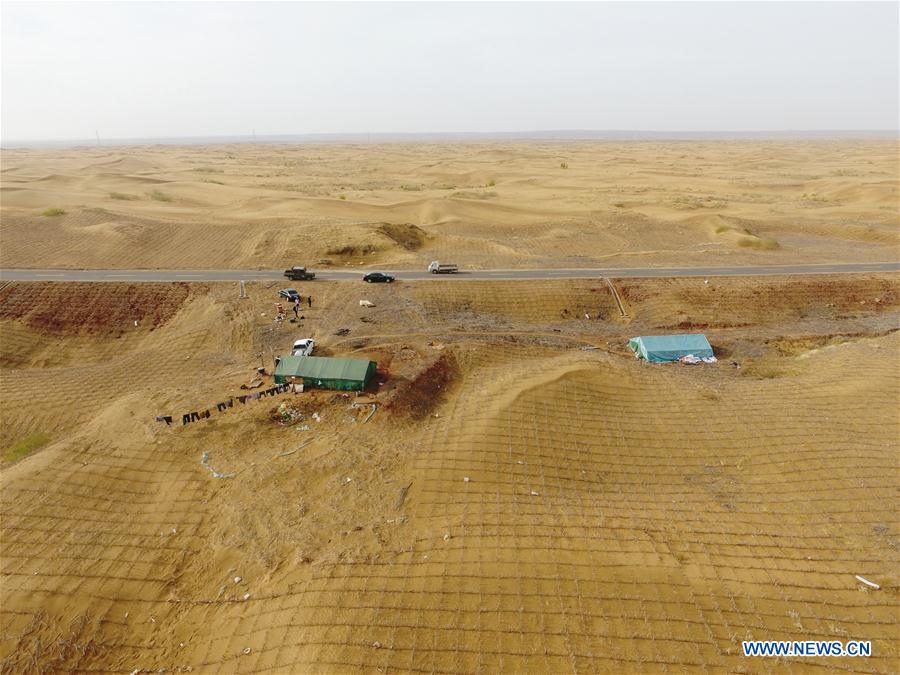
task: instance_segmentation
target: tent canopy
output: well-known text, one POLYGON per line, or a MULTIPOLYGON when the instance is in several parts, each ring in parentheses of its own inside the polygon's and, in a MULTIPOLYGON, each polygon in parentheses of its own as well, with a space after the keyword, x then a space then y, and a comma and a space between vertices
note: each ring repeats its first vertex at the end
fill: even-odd
POLYGON ((302 378, 307 385, 336 389, 364 389, 375 370, 376 362, 362 359, 350 359, 304 356, 283 355, 280 359, 275 371, 275 383, 285 383, 287 378, 302 378))
POLYGON ((678 334, 680 335, 657 336, 641 336, 630 339, 628 344, 637 356, 651 362, 664 362, 675 361, 684 356, 691 355, 701 358, 714 356, 713 351, 705 335, 701 334, 678 334))

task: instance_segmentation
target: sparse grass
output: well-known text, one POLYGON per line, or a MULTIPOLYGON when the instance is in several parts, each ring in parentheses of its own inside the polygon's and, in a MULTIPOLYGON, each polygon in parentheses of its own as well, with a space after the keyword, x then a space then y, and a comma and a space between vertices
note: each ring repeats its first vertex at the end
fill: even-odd
POLYGON ((42 212, 42 215, 46 217, 54 217, 63 215, 67 212, 61 208, 52 207, 54 208, 49 208, 42 212))
POLYGON ((780 244, 775 239, 750 236, 751 237, 743 237, 738 240, 737 244, 742 247, 749 248, 753 248, 763 250, 775 250, 780 248, 780 244))
POLYGON ((493 191, 482 192, 468 191, 458 191, 450 195, 451 198, 470 199, 488 199, 499 196, 493 191))
POLYGON ((568 163, 564 161, 560 163, 560 168, 564 169, 568 169, 569 167, 568 163))
POLYGON ((340 194, 342 195, 339 195, 339 199, 342 200, 346 200, 347 198, 348 197, 344 194, 340 194))
POLYGON ((163 202, 171 202, 172 198, 168 195, 158 190, 156 190, 149 194, 152 199, 163 202))
POLYGON ((4 453, 4 459, 9 462, 13 462, 25 457, 34 451, 47 444, 50 439, 48 435, 42 432, 33 432, 25 437, 14 445, 6 449, 4 453))
POLYGON ((421 185, 404 184, 400 186, 400 190, 407 191, 420 191, 423 189, 421 185))
POLYGON ((726 232, 731 231, 735 229, 730 226, 725 225, 721 225, 716 227, 715 232, 717 234, 721 234, 726 232))
POLYGON ((224 170, 213 167, 199 167, 194 170, 202 173, 213 173, 220 174, 224 173, 224 170))
POLYGON ((201 182, 207 183, 221 185, 225 185, 225 183, 221 181, 212 179, 203 179, 203 181, 201 182))
POLYGON ((136 195, 125 193, 115 192, 111 192, 109 195, 110 198, 116 200, 136 200, 140 198, 136 195))

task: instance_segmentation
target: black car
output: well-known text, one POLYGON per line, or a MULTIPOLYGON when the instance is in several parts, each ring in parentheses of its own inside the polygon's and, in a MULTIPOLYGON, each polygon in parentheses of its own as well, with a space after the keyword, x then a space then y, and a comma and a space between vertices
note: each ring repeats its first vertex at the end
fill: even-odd
POLYGON ((284 289, 279 291, 279 296, 284 298, 293 303, 300 300, 300 294, 294 289, 290 288, 288 289, 284 289))
POLYGON ((385 273, 379 272, 373 272, 366 274, 363 278, 364 282, 373 283, 382 282, 391 283, 395 280, 394 276, 385 273))

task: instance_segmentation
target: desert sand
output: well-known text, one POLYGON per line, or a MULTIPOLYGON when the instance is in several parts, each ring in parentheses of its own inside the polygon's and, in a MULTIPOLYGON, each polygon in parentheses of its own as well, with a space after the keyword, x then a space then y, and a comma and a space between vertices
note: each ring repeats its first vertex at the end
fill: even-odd
POLYGON ((91 148, 42 150, 10 149, 2 152, 0 263, 6 267, 174 268, 277 268, 289 264, 345 264, 418 268, 437 257, 475 268, 660 265, 879 261, 895 259, 900 241, 898 148, 895 141, 719 142, 697 142, 335 145, 91 148))
MULTIPOLYGON (((4 283, 0 289, 0 544, 0 668, 5 672, 70 671, 245 673, 457 672, 896 672, 899 571, 896 506, 900 389, 900 275, 856 274, 839 276, 616 280, 622 312, 604 280, 359 282, 290 283, 316 300, 298 323, 275 327, 272 311, 281 283, 249 283, 247 299, 239 299, 237 284, 4 283), (374 384, 362 397, 307 391, 215 409, 300 336, 316 338, 318 354, 372 358, 380 364, 374 384), (695 366, 639 363, 625 347, 629 336, 685 331, 706 333, 720 362, 695 366), (740 654, 742 639, 873 641, 871 659, 747 659, 740 654), (285 401, 305 417, 285 427, 271 415, 285 401), (181 413, 209 408, 210 418, 182 426, 181 413), (12 450, 37 437, 34 451, 14 457, 12 450), (857 582, 855 574, 881 585, 878 591, 857 582)), ((622 144, 600 146, 464 146, 457 162, 448 146, 393 146, 391 170, 380 170, 372 147, 96 150, 4 152, 2 265, 163 267, 274 266, 299 258, 407 267, 441 255, 471 266, 542 266, 617 259, 650 264, 747 260, 895 260, 897 152, 889 145, 622 144), (452 192, 497 193, 481 200, 452 192), (113 189, 137 199, 109 199, 113 189), (158 189, 172 202, 147 197, 158 189)))

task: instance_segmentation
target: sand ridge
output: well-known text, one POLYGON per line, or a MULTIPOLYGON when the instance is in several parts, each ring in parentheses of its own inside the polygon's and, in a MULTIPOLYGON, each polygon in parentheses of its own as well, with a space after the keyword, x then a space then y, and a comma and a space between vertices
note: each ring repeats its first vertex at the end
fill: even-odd
POLYGON ((4 267, 242 268, 328 261, 335 263, 420 268, 436 257, 479 268, 613 264, 640 265, 769 263, 890 260, 896 257, 900 221, 897 146, 895 141, 719 142, 551 143, 462 144, 154 146, 57 150, 8 149, 3 151, 0 261, 4 267), (378 232, 386 224, 421 227, 428 239, 414 252, 378 232), (64 215, 42 216, 47 209, 62 209, 64 215))

